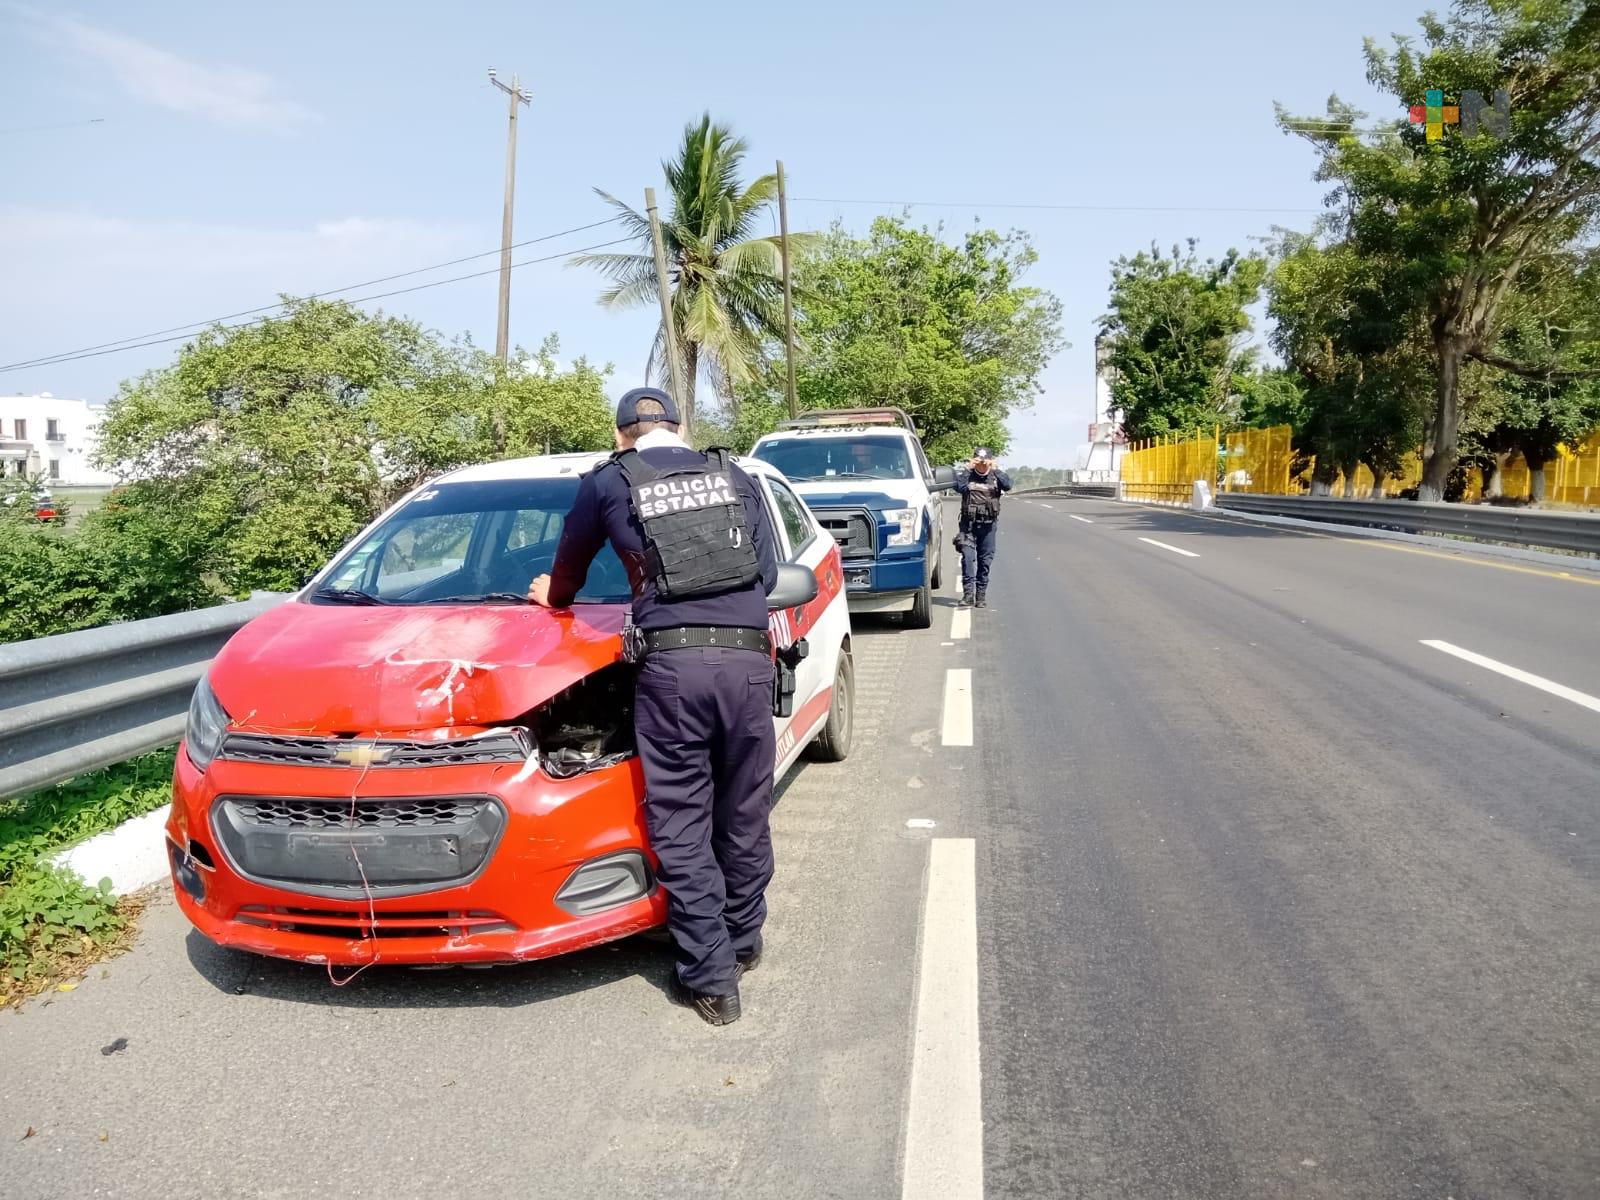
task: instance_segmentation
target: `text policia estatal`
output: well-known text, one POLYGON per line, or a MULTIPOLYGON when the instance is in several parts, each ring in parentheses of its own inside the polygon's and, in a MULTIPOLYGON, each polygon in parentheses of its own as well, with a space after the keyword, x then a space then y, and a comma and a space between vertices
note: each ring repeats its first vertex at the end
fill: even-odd
POLYGON ((658 481, 636 488, 634 497, 638 514, 642 518, 711 505, 731 505, 736 501, 730 476, 725 473, 712 473, 683 480, 658 481))

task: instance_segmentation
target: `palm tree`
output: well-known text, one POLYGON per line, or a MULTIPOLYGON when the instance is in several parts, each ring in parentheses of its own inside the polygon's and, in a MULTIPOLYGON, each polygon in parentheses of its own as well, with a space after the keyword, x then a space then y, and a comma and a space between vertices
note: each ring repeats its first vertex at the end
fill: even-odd
MULTIPOLYGON (((734 403, 737 388, 755 378, 770 340, 783 338, 781 256, 779 236, 753 236, 764 211, 777 198, 777 176, 766 173, 742 188, 737 173, 748 144, 727 126, 713 123, 709 113, 687 126, 676 159, 664 162, 668 211, 661 215, 675 333, 687 395, 678 398, 686 423, 692 423, 697 376, 702 372, 717 393, 734 403)), ((597 267, 612 282, 599 296, 602 306, 619 309, 659 304, 649 218, 598 187, 595 192, 620 211, 620 221, 639 241, 641 252, 580 255, 572 262, 597 267)), ((667 378, 664 330, 659 327, 646 363, 646 377, 667 378)), ((801 244, 801 235, 791 234, 791 247, 801 244)))

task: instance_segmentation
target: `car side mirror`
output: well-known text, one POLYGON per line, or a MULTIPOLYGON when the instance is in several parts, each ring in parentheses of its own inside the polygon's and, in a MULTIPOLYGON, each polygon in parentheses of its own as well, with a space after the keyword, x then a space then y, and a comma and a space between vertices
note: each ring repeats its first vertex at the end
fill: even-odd
POLYGON ((777 569, 778 576, 776 585, 767 600, 769 610, 787 609, 802 606, 815 599, 818 594, 818 584, 815 574, 808 568, 794 564, 780 564, 777 569))
POLYGON ((955 469, 950 466, 935 467, 933 472, 934 490, 939 491, 948 490, 954 488, 956 483, 956 476, 955 469))

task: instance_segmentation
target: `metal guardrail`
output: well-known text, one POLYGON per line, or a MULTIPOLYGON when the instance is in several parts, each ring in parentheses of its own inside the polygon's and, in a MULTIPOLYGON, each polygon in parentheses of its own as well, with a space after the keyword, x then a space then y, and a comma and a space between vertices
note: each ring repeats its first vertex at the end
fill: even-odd
POLYGON ((1036 495, 1052 495, 1115 499, 1118 494, 1118 484, 1111 482, 1105 483, 1071 483, 1016 490, 1012 494, 1017 496, 1036 495))
POLYGON ((1452 535, 1529 547, 1555 549, 1600 555, 1600 516, 1491 506, 1397 501, 1363 501, 1329 497, 1317 498, 1271 496, 1224 492, 1215 498, 1216 505, 1224 510, 1414 533, 1452 535))
POLYGON ((258 593, 246 601, 0 646, 0 797, 17 795, 178 741, 183 733, 186 711, 196 683, 228 638, 249 620, 288 599, 285 595, 258 593))

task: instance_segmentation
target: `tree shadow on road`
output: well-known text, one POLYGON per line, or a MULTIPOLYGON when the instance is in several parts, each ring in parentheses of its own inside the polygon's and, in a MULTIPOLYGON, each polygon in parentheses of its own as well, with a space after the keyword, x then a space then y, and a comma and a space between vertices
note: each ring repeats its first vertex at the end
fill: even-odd
POLYGON ((460 967, 421 970, 385 964, 381 961, 351 978, 353 968, 334 968, 334 976, 349 983, 335 987, 325 966, 293 962, 223 948, 192 929, 186 939, 187 956, 197 973, 220 992, 295 1003, 354 1008, 429 1008, 520 1007, 564 998, 638 977, 666 996, 672 964, 672 950, 663 933, 643 935, 554 958, 475 969, 460 967))

